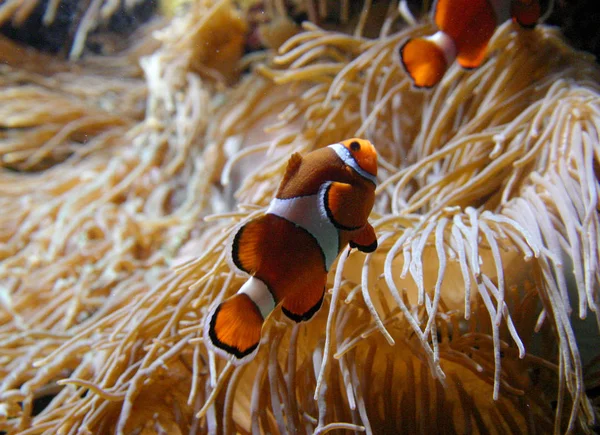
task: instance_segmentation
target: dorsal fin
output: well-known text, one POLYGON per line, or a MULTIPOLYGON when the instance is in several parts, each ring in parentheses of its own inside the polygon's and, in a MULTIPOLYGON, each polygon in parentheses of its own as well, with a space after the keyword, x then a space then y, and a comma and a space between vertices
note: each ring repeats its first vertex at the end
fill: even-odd
POLYGON ((302 160, 302 156, 298 153, 293 153, 288 161, 285 173, 283 178, 280 184, 280 189, 284 187, 295 174, 300 166, 302 160))

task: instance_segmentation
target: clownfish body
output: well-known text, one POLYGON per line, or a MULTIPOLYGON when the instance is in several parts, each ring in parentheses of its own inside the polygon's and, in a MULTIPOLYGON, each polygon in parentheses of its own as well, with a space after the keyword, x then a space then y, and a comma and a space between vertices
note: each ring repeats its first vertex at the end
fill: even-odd
POLYGON ((373 228, 367 220, 374 203, 377 171, 377 152, 369 141, 361 139, 350 139, 314 151, 302 157, 296 153, 291 156, 276 195, 265 214, 243 225, 234 235, 231 247, 231 258, 236 268, 251 276, 237 293, 211 310, 205 323, 205 340, 218 353, 231 358, 235 364, 241 364, 254 357, 259 344, 263 322, 279 303, 285 315, 296 322, 306 321, 312 318, 322 305, 328 272, 338 255, 347 245, 365 252, 373 252, 377 247, 377 239, 373 228))
POLYGON ((498 25, 510 18, 527 28, 534 27, 540 17, 541 10, 539 0, 438 0, 433 7, 433 19, 439 30, 433 35, 426 37, 409 39, 400 49, 400 61, 416 87, 433 87, 442 79, 445 72, 455 59, 464 68, 476 68, 482 63, 488 43, 498 25))

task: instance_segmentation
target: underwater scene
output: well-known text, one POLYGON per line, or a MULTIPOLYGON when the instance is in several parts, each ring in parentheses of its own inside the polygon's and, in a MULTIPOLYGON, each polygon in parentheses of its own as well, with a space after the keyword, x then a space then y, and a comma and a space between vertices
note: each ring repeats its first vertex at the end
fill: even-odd
POLYGON ((575 434, 600 432, 600 21, 595 0, 0 0, 0 434, 434 434, 575 434))

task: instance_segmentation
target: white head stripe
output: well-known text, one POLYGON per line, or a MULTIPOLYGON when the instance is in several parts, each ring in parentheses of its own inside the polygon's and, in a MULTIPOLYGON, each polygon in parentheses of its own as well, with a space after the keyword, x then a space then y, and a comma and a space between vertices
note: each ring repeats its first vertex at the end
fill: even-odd
POLYGON ((261 280, 252 276, 248 279, 238 291, 237 294, 246 294, 258 307, 264 320, 274 308, 275 304, 274 298, 264 282, 261 280))
POLYGON ((377 180, 375 176, 367 172, 359 166, 349 150, 343 145, 340 143, 336 143, 338 144, 329 145, 329 148, 333 149, 343 162, 347 165, 354 169, 358 174, 367 179, 371 181, 375 184, 377 184, 377 180))

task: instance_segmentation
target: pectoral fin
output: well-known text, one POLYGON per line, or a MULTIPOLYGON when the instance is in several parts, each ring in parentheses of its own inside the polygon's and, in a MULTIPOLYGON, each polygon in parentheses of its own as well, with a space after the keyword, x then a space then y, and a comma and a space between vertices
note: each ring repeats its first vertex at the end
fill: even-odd
POLYGON ((346 183, 332 182, 325 189, 323 202, 326 213, 331 222, 339 229, 349 231, 353 231, 359 229, 364 226, 366 222, 374 201, 374 193, 346 183))
POLYGON ((368 222, 364 227, 354 233, 350 240, 349 244, 351 248, 356 248, 362 252, 368 253, 372 252, 376 250, 378 245, 376 235, 374 229, 368 222))

